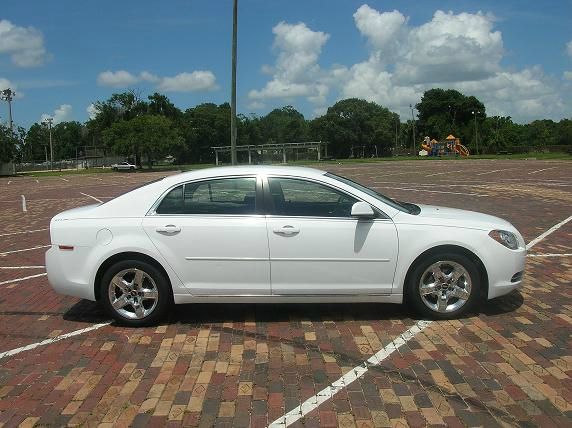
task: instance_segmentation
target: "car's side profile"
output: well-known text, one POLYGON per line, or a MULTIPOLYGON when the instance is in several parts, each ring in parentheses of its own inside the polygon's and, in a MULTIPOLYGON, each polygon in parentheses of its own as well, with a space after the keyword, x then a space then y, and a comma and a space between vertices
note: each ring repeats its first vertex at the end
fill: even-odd
POLYGON ((57 292, 100 302, 116 320, 135 326, 156 322, 173 303, 218 302, 376 302, 401 303, 405 300, 426 316, 443 319, 457 317, 471 309, 481 297, 492 298, 508 293, 521 284, 526 250, 523 238, 510 223, 495 217, 468 211, 396 202, 348 179, 314 169, 260 166, 213 168, 175 175, 146 185, 103 204, 66 211, 54 217, 50 225, 51 247, 45 255, 49 282, 57 292))
POLYGON ((113 170, 118 171, 133 171, 136 169, 136 165, 130 163, 130 162, 125 161, 115 164, 111 166, 113 170))

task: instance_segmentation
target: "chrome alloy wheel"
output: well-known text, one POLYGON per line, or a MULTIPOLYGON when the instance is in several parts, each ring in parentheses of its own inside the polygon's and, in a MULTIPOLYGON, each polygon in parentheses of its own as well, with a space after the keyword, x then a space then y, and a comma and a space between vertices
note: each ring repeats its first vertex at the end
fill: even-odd
POLYGON ((450 313, 458 310, 467 303, 471 295, 471 278, 467 270, 461 264, 451 261, 439 261, 426 268, 421 277, 418 287, 422 302, 430 309, 436 312, 443 313, 450 313))
POLYGON ((140 320, 151 314, 157 305, 159 296, 157 285, 150 275, 142 270, 134 268, 119 271, 111 280, 108 287, 108 296, 110 304, 115 311, 124 318, 140 320))

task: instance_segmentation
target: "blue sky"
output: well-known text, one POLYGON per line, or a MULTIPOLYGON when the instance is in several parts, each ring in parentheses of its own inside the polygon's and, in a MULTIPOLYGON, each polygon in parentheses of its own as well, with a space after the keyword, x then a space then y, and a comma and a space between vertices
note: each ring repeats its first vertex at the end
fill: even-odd
MULTIPOLYGON (((291 104, 310 118, 319 115, 338 99, 354 96, 377 102, 406 117, 409 104, 418 102, 424 90, 434 87, 451 87, 485 101, 488 114, 509 115, 521 123, 540 118, 559 119, 572 116, 572 1, 368 1, 339 0, 303 1, 239 0, 238 111, 263 115, 273 108, 291 104)), ((164 93, 183 110, 205 101, 220 103, 230 100, 230 54, 232 1, 69 1, 48 2, 3 0, 0 12, 0 86, 16 89, 13 111, 16 123, 27 127, 47 114, 58 120, 87 120, 89 104, 131 88, 146 96, 156 90, 164 93)), ((7 122, 7 108, 4 102, 0 105, 0 122, 7 122)))

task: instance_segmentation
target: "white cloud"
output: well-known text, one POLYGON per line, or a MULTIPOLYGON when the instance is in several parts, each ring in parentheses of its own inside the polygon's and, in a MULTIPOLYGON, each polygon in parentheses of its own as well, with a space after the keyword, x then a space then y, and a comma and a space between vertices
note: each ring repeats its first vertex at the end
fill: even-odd
POLYGON ((97 78, 97 82, 100 86, 119 87, 126 87, 134 84, 140 81, 141 79, 124 70, 119 70, 114 72, 112 71, 106 71, 99 74, 97 78))
MULTIPOLYGON (((543 117, 558 119, 566 115, 572 108, 568 97, 563 96, 558 81, 546 75, 539 66, 513 71, 504 70, 501 63, 504 53, 502 34, 494 29, 495 19, 493 15, 481 13, 458 13, 436 11, 430 21, 416 27, 408 26, 408 19, 396 11, 382 13, 364 4, 354 14, 355 25, 367 40, 370 51, 367 59, 348 68, 346 78, 341 79, 340 97, 357 97, 376 102, 400 113, 404 119, 410 116, 409 104, 416 104, 426 90, 436 87, 457 89, 467 95, 474 95, 486 104, 489 114, 511 115, 517 121, 527 121, 543 117)), ((572 50, 572 41, 568 47, 572 50)))
POLYGON ((161 79, 157 89, 170 92, 184 92, 205 91, 209 91, 218 89, 215 75, 210 71, 204 71, 200 70, 189 73, 181 73, 173 77, 165 77, 161 79))
POLYGON ((0 54, 8 54, 14 64, 20 67, 33 67, 42 65, 49 57, 44 44, 43 34, 33 27, 20 27, 13 24, 9 21, 4 19, 0 21, 0 54))
POLYGON ((147 82, 155 84, 158 90, 176 92, 210 91, 218 89, 215 75, 210 71, 197 70, 190 73, 184 72, 172 77, 161 77, 146 71, 144 71, 136 75, 124 70, 110 71, 101 72, 97 78, 97 83, 101 86, 105 86, 118 88, 127 87, 142 82, 147 82))
POLYGON ((572 40, 570 41, 566 44, 566 49, 567 53, 571 58, 572 56, 572 40))
POLYGON ((323 82, 325 75, 321 70, 318 64, 318 60, 323 46, 330 36, 323 32, 310 30, 304 23, 290 24, 281 21, 272 29, 275 36, 274 49, 278 52, 276 64, 272 67, 267 65, 263 66, 263 73, 272 75, 272 79, 261 90, 251 90, 247 96, 252 100, 262 100, 274 98, 280 98, 284 99, 298 97, 307 97, 312 103, 324 103, 330 87, 323 82))
POLYGON ((86 111, 90 120, 95 119, 96 115, 97 117, 98 110, 92 102, 91 104, 87 106, 86 111))
POLYGON ((43 122, 50 117, 53 118, 53 125, 66 121, 70 121, 72 118, 72 112, 73 110, 71 105, 67 104, 63 104, 54 110, 53 114, 49 114, 45 113, 41 115, 40 122, 43 122))
POLYGON ((563 78, 566 80, 572 81, 572 71, 565 71, 563 74, 563 78))
POLYGON ((260 110, 264 108, 265 108, 265 104, 263 102, 257 101, 253 101, 248 104, 247 103, 247 108, 251 110, 260 110))

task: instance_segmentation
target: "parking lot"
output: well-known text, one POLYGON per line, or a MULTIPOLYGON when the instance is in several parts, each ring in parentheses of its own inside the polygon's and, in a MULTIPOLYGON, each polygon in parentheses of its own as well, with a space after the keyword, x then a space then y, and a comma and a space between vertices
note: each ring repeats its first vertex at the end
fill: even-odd
POLYGON ((166 173, 117 173, 52 177, 14 177, 0 180, 0 426, 96 426, 269 426, 373 427, 426 426, 572 426, 572 163, 564 161, 514 160, 433 160, 326 165, 322 168, 351 178, 399 200, 474 210, 506 218, 520 230, 529 246, 524 286, 520 290, 482 305, 477 313, 455 321, 423 322, 405 306, 380 304, 264 305, 179 305, 163 324, 134 330, 112 324, 95 303, 56 295, 47 284, 43 257, 49 243, 49 218, 63 210, 106 200, 166 173))

